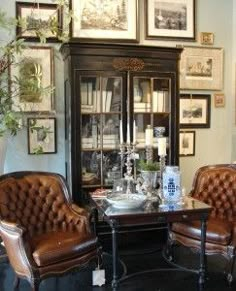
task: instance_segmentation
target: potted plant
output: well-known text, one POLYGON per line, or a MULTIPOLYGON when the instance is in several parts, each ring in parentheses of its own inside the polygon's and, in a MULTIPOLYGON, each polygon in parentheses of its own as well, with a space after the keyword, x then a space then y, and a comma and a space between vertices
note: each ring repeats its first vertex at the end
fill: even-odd
MULTIPOLYGON (((13 33, 13 37, 8 41, 1 41, 0 39, 0 175, 3 171, 4 163, 4 155, 7 137, 11 135, 15 136, 19 131, 28 126, 25 119, 26 112, 23 111, 24 101, 21 102, 21 106, 18 106, 17 111, 13 110, 14 102, 15 98, 20 95, 20 90, 26 92, 31 92, 39 95, 46 91, 55 90, 52 86, 45 88, 43 87, 37 78, 33 77, 34 72, 32 72, 32 78, 22 78, 10 75, 9 71, 12 66, 18 66, 21 64, 17 62, 17 56, 21 55, 23 51, 27 46, 24 40, 20 36, 13 33)), ((59 25, 56 15, 49 17, 48 21, 35 21, 33 26, 31 21, 29 29, 28 21, 30 20, 21 17, 13 18, 7 16, 1 7, 0 12, 0 29, 2 33, 6 32, 8 36, 17 30, 15 29, 20 27, 21 33, 30 30, 40 42, 42 44, 47 41, 47 32, 49 31, 57 37, 62 42, 67 41, 68 32, 67 27, 61 28, 59 25)), ((67 11, 65 15, 65 21, 68 26, 72 15, 72 14, 68 7, 68 0, 60 0, 55 1, 57 5, 56 13, 61 10, 67 11)), ((46 135, 51 130, 48 128, 39 128, 33 124, 31 124, 29 129, 44 131, 46 135)), ((36 13, 39 3, 35 2, 35 9, 30 10, 33 18, 34 18, 34 13, 36 13)), ((35 149, 35 153, 40 153, 40 147, 35 149)))
POLYGON ((156 188, 157 188, 159 175, 160 171, 160 166, 159 162, 148 160, 140 160, 138 164, 138 169, 140 172, 141 176, 143 180, 143 186, 147 188, 149 190, 147 191, 151 191, 156 188))

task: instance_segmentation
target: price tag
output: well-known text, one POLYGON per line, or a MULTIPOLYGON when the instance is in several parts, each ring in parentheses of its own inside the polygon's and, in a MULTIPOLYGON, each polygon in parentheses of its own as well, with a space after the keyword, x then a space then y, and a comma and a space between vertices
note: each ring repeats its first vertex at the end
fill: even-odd
POLYGON ((97 269, 93 271, 92 282, 93 286, 101 286, 105 284, 105 270, 103 269, 97 269))

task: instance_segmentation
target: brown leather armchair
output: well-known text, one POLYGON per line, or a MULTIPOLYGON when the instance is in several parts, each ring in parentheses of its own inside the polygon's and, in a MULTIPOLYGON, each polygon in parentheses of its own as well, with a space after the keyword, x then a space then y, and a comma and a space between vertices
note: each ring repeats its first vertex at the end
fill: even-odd
MULTIPOLYGON (((227 279, 230 284, 233 279, 232 275, 235 261, 236 241, 236 165, 232 164, 223 164, 221 165, 205 166, 200 168, 196 173, 194 178, 193 185, 190 195, 194 198, 198 199, 212 206, 213 210, 207 223, 206 240, 206 255, 216 254, 220 254, 229 260, 227 275, 227 279)), ((200 242, 201 230, 199 222, 193 221, 195 222, 181 223, 174 223, 171 229, 169 239, 169 246, 173 244, 173 242, 178 242, 186 246, 200 251, 200 242)))
POLYGON ((32 286, 32 290, 38 290, 40 281, 46 277, 54 275, 59 275, 76 268, 84 267, 92 260, 98 260, 100 256, 100 249, 98 246, 96 237, 90 230, 89 215, 85 209, 80 208, 72 203, 67 185, 63 177, 58 174, 42 172, 16 172, 0 176, 0 234, 4 243, 10 263, 16 274, 16 278, 15 287, 18 287, 20 277, 24 278, 28 280, 32 286))

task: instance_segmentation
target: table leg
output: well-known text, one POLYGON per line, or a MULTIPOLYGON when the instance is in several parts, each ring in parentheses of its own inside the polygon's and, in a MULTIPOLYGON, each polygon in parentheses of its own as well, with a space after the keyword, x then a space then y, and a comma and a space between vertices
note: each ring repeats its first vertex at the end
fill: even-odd
POLYGON ((206 264, 205 255, 205 250, 206 232, 206 220, 207 219, 203 218, 201 220, 201 243, 200 260, 199 277, 199 290, 201 291, 204 289, 205 279, 205 273, 206 269, 205 262, 206 264))
POLYGON ((112 234, 112 252, 113 270, 112 288, 115 291, 117 289, 118 285, 118 281, 117 266, 118 251, 117 244, 117 225, 115 221, 113 221, 111 222, 112 234))

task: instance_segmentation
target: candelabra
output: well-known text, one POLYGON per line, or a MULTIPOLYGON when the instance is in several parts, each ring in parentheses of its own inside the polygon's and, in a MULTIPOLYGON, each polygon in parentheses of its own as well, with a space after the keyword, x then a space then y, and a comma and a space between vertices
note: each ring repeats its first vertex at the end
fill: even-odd
POLYGON ((146 151, 146 161, 148 162, 149 161, 153 161, 153 147, 150 145, 146 145, 145 149, 146 151))
POLYGON ((123 175, 123 168, 124 164, 126 167, 126 171, 124 174, 125 180, 127 181, 127 185, 126 194, 128 194, 133 193, 134 179, 132 173, 133 164, 132 160, 134 159, 136 144, 124 143, 123 142, 120 146, 121 165, 122 171, 122 177, 123 175), (126 158, 126 162, 125 160, 126 158))

